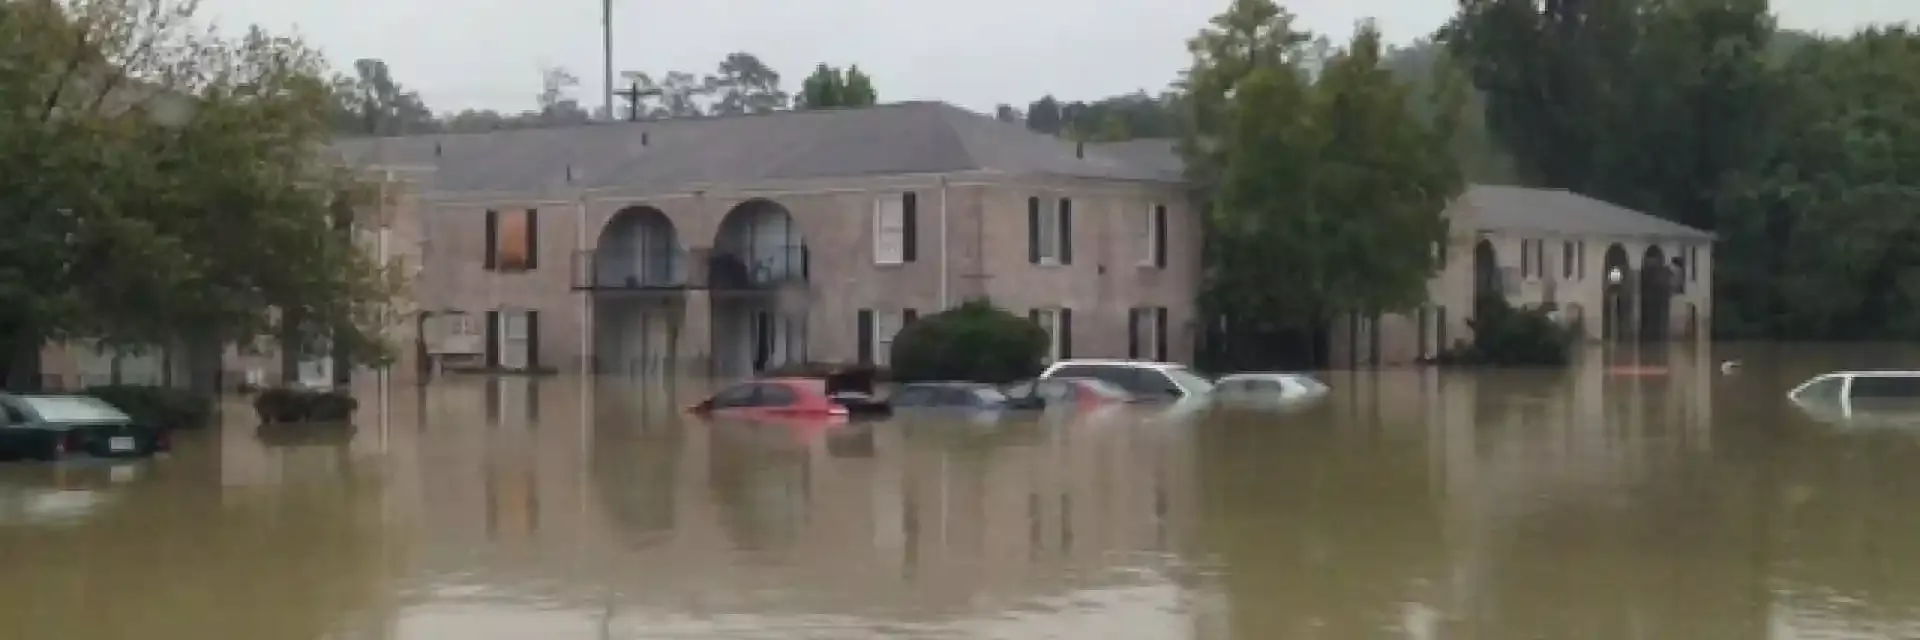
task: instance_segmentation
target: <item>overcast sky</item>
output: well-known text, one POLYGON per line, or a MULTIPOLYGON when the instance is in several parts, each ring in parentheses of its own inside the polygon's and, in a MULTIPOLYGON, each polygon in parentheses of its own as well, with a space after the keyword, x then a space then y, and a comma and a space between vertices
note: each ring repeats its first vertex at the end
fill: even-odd
MULTIPOLYGON (((614 0, 615 70, 709 72, 728 51, 750 51, 780 72, 790 92, 816 63, 857 64, 873 76, 882 101, 939 99, 984 112, 1003 102, 1021 105, 1046 93, 1086 100, 1143 88, 1158 91, 1188 62, 1183 42, 1229 3, 1225 0, 680 0, 614 0)), ((582 78, 581 102, 598 106, 602 63, 599 0, 203 0, 202 15, 233 31, 255 23, 277 32, 297 31, 342 69, 361 56, 385 59, 400 82, 420 92, 435 111, 482 108, 518 111, 532 107, 543 65, 564 66, 582 78)), ((1451 12, 1454 0, 1285 0, 1310 30, 1343 37, 1361 17, 1377 18, 1390 41, 1405 42, 1430 32, 1451 12)), ((1920 0, 1772 0, 1785 26, 1841 34, 1871 22, 1920 21, 1920 0)))

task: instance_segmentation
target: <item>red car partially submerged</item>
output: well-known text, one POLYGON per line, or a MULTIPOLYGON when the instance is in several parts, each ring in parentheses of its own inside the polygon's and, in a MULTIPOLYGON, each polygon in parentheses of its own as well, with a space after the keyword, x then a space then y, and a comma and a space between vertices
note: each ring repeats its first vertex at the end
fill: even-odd
POLYGON ((824 373, 819 375, 766 378, 735 384, 688 408, 690 413, 714 417, 785 421, 843 420, 862 417, 883 417, 891 414, 890 406, 872 397, 873 375, 871 370, 857 369, 824 373))

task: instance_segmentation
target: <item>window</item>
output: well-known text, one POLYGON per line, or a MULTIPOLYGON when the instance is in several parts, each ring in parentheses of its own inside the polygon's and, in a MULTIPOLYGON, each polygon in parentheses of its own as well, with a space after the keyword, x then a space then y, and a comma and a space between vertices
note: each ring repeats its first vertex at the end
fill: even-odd
POLYGON ((1920 377, 1900 376, 1858 376, 1853 378, 1848 393, 1852 400, 1871 399, 1920 399, 1920 377))
POLYGON ((1838 404, 1845 387, 1845 378, 1841 376, 1825 376, 1815 379, 1790 392, 1790 398, 1795 401, 1805 403, 1830 404, 1838 404))
POLYGON ((1143 251, 1139 265, 1165 268, 1167 263, 1167 207, 1161 204, 1154 204, 1147 210, 1142 231, 1143 235, 1143 251))
POLYGON ((1698 282, 1699 246, 1690 246, 1687 250, 1687 262, 1686 266, 1687 274, 1687 278, 1689 282, 1698 282))
POLYGON ((1529 280, 1542 278, 1546 276, 1545 241, 1541 239, 1522 240, 1521 250, 1521 265, 1522 277, 1529 280))
POLYGON ((1562 268, 1563 278, 1569 280, 1574 280, 1576 264, 1576 253, 1575 242, 1571 241, 1564 241, 1562 255, 1562 268))
POLYGON ((537 209, 527 209, 523 211, 507 211, 487 210, 486 215, 486 229, 484 267, 489 270, 500 271, 528 271, 538 267, 537 209))
POLYGON ((758 395, 760 385, 754 384, 742 384, 724 390, 714 396, 711 402, 711 407, 716 409, 754 406, 753 404, 758 395))
POLYGON ((20 399, 43 419, 52 422, 67 422, 124 421, 129 419, 127 415, 106 402, 91 397, 79 396, 28 396, 20 399))
POLYGON ((1072 358, 1072 316, 1070 308, 1036 308, 1029 311, 1029 319, 1048 333, 1049 341, 1048 362, 1072 358))
POLYGON ((1212 388, 1212 382, 1182 366, 1174 366, 1161 369, 1162 376, 1172 382, 1177 383, 1178 387, 1182 389, 1191 390, 1196 393, 1205 392, 1212 388))
POLYGON ((1586 254, 1584 241, 1576 241, 1576 260, 1575 279, 1582 280, 1585 278, 1586 272, 1585 266, 1586 262, 1586 254))
POLYGON ((777 384, 760 384, 758 394, 751 406, 762 407, 787 407, 798 403, 798 396, 793 389, 785 385, 777 384))
POLYGON ((894 311, 863 309, 858 312, 858 361, 862 364, 886 364, 890 358, 891 347, 899 330, 917 319, 917 312, 911 308, 894 311))
POLYGON ((1029 249, 1030 263, 1048 265, 1065 265, 1072 263, 1072 201, 1068 198, 1059 199, 1056 207, 1048 208, 1040 197, 1030 197, 1028 203, 1029 249))
POLYGON ((873 215, 873 258, 876 265, 895 265, 917 261, 917 195, 908 191, 897 199, 881 198, 875 200, 873 215))
POLYGON ((501 316, 503 323, 503 332, 506 339, 511 340, 525 340, 528 335, 528 315, 524 312, 503 312, 501 316))
POLYGON ((1115 365, 1078 365, 1062 367, 1052 374, 1055 378, 1087 378, 1100 380, 1126 390, 1130 393, 1140 393, 1142 369, 1133 366, 1115 365))
POLYGON ((1135 359, 1150 358, 1157 361, 1167 361, 1166 335, 1167 307, 1137 307, 1129 311, 1129 358, 1135 359))

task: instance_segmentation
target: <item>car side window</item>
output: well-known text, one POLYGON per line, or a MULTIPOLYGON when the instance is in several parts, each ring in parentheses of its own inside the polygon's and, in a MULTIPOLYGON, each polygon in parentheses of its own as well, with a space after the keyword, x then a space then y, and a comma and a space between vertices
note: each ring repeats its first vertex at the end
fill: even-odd
POLYGON ((11 404, 3 404, 4 412, 5 424, 12 425, 23 425, 28 424, 29 420, 21 409, 11 404))
POLYGON ((1137 392, 1149 395, 1170 396, 1177 397, 1183 395, 1183 390, 1164 374, 1158 371, 1138 371, 1138 380, 1137 384, 1141 390, 1137 392))
POLYGON ((1058 368, 1049 378, 1095 377, 1100 370, 1105 367, 1093 367, 1078 365, 1070 365, 1058 368))
POLYGON ((1803 402, 1833 404, 1839 404, 1845 380, 1837 376, 1820 379, 1810 383, 1800 391, 1798 399, 1803 402))
POLYGON ((761 385, 753 384, 741 384, 724 390, 714 396, 711 406, 716 409, 725 408, 734 408, 755 406, 755 400, 761 385))
POLYGON ((798 396, 793 389, 785 385, 775 384, 760 384, 755 398, 751 406, 762 407, 787 407, 798 403, 798 396))
POLYGON ((1920 398, 1920 378, 1903 376, 1858 376, 1854 378, 1850 393, 1853 399, 1913 399, 1920 398))
POLYGON ((1126 367, 1101 367, 1092 371, 1086 376, 1100 380, 1134 393, 1143 393, 1144 390, 1135 369, 1126 367))

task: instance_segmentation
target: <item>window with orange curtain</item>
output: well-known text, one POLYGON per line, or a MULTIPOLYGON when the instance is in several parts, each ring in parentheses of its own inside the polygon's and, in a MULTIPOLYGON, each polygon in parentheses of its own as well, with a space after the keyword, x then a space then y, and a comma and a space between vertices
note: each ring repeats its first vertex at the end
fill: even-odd
POLYGON ((531 245, 530 220, 526 211, 501 211, 498 218, 497 245, 497 262, 499 270, 524 270, 530 268, 531 245))

